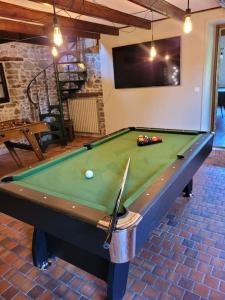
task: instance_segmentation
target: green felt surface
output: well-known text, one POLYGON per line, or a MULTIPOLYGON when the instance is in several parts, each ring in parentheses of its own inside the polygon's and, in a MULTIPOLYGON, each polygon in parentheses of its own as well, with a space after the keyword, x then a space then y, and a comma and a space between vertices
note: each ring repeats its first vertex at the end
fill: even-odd
POLYGON ((44 163, 39 166, 15 176, 14 179, 20 185, 45 193, 72 201, 110 213, 112 212, 127 161, 130 156, 131 161, 125 190, 122 199, 122 203, 126 207, 132 203, 144 190, 150 184, 172 163, 177 159, 177 155, 185 152, 200 135, 193 134, 146 132, 146 135, 162 137, 163 143, 146 146, 142 147, 138 147, 136 142, 138 134, 143 134, 143 131, 124 131, 116 136, 93 144, 94 148, 88 151, 84 148, 62 156, 49 162, 44 163), (88 168, 94 171, 94 178, 90 179, 85 179, 85 172, 88 168))

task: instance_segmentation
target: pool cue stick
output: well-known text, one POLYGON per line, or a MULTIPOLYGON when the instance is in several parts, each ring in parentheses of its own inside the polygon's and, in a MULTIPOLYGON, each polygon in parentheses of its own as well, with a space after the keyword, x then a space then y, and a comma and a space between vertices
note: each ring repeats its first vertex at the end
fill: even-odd
POLYGON ((112 237, 113 232, 115 231, 118 219, 117 216, 120 205, 121 200, 125 185, 128 173, 130 162, 130 158, 129 156, 123 177, 117 197, 112 216, 109 223, 106 239, 103 245, 103 248, 107 250, 108 249, 110 248, 110 245, 112 237))

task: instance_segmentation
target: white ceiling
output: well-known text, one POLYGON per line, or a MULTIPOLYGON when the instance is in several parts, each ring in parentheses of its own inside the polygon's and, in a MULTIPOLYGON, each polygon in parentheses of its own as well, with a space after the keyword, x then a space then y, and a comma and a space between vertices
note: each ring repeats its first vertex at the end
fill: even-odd
MULTIPOLYGON (((126 0, 98 0, 87 0, 87 1, 106 6, 128 13, 136 13, 143 10, 143 7, 141 7, 126 0)), ((190 0, 190 6, 193 11, 195 11, 207 9, 211 8, 216 7, 218 6, 218 2, 215 0, 190 0)), ((168 0, 166 1, 184 10, 186 9, 187 5, 187 0, 168 0)))
MULTIPOLYGON (((106 6, 129 14, 133 14, 133 15, 151 20, 152 19, 152 15, 150 11, 138 5, 134 4, 127 0, 87 0, 87 1, 106 6)), ((41 3, 37 3, 27 0, 3 0, 1 1, 38 10, 52 13, 52 6, 41 3)), ((62 11, 57 11, 58 14, 86 21, 119 27, 125 26, 121 24, 116 24, 103 19, 95 18, 68 12, 62 11)), ((212 8, 219 7, 217 0, 190 0, 190 6, 192 11, 195 12, 212 8)), ((186 9, 187 4, 187 0, 166 0, 176 6, 184 10, 186 9)), ((153 13, 153 19, 156 20, 161 19, 166 17, 157 13, 153 13)))
MULTIPOLYGON (((94 0, 87 0, 87 1, 102 5, 131 14, 134 14, 138 16, 147 18, 151 19, 151 16, 145 16, 146 14, 146 9, 138 5, 134 4, 129 1, 125 0, 94 0)), ((219 6, 217 0, 190 0, 190 6, 192 11, 194 12, 212 8, 217 7, 219 6)), ((166 1, 184 10, 186 10, 187 6, 187 0, 168 0, 166 1)), ((159 14, 155 14, 153 18, 159 19, 163 18, 163 16, 159 14)))
MULTIPOLYGON (((219 6, 217 1, 215 0, 190 0, 190 4, 191 10, 195 12, 195 11, 199 11, 212 8, 217 7, 219 6)), ((167 0, 167 1, 176 6, 184 10, 186 9, 187 5, 187 0, 167 0)))

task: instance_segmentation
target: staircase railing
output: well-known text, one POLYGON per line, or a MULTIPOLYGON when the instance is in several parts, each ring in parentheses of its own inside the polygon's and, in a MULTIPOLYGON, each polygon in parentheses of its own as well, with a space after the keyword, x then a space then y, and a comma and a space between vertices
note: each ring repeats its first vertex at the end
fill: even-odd
POLYGON ((28 85, 27 90, 27 96, 30 103, 32 117, 35 121, 39 120, 48 122, 50 127, 50 133, 51 137, 48 142, 45 142, 46 145, 53 142, 58 142, 65 146, 66 142, 66 132, 64 120, 67 115, 69 119, 68 99, 75 93, 81 89, 87 78, 87 72, 83 63, 79 61, 71 61, 61 62, 57 60, 47 66, 35 75, 28 85), (52 73, 49 77, 50 68, 52 68, 52 73))
POLYGON ((41 112, 40 105, 39 92, 37 89, 37 79, 41 74, 45 74, 44 75, 45 80, 44 81, 46 94, 48 107, 50 104, 49 97, 49 93, 47 81, 46 71, 51 67, 53 67, 54 63, 51 63, 35 75, 33 79, 29 83, 26 91, 28 99, 32 106, 31 108, 32 114, 32 118, 35 120, 39 120, 40 112, 41 112), (34 101, 32 98, 31 93, 31 89, 33 84, 35 84, 36 92, 36 97, 37 101, 34 101), (37 113, 38 111, 38 115, 37 113))
POLYGON ((55 61, 47 66, 42 70, 36 74, 29 84, 27 88, 27 96, 30 103, 32 119, 36 121, 44 121, 49 124, 50 132, 43 134, 40 138, 40 143, 44 151, 50 143, 59 143, 62 145, 66 145, 66 139, 64 123, 63 105, 60 96, 60 92, 58 86, 58 78, 57 69, 55 61), (49 73, 46 72, 51 72, 51 76, 49 73))

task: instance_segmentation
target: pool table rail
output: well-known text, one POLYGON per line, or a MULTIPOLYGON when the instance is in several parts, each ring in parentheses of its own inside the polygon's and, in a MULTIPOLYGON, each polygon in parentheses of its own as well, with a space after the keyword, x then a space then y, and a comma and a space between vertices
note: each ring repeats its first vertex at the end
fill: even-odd
POLYGON ((156 197, 163 193, 168 189, 174 184, 180 189, 180 194, 183 190, 189 183, 195 173, 210 153, 212 149, 214 133, 209 132, 202 135, 187 149, 183 153, 179 153, 176 160, 162 172, 160 176, 139 196, 135 202, 134 202, 128 207, 130 211, 137 212, 144 216, 147 209, 154 205, 154 201, 156 201, 156 197), (178 185, 177 180, 180 181, 178 185))
MULTIPOLYGON (((98 222, 108 217, 108 214, 102 211, 98 210, 94 208, 79 204, 79 203, 68 200, 38 191, 16 184, 16 180, 14 183, 12 176, 3 177, 2 182, 4 183, 0 183, 0 193, 7 193, 13 203, 14 199, 21 201, 21 205, 26 202, 30 203, 33 210, 38 206, 45 208, 64 214, 69 217, 76 218, 83 222, 87 222, 92 225, 97 226, 98 222)), ((32 224, 33 220, 32 218, 28 223, 32 224)), ((2 209, 4 209, 5 203, 2 205, 2 209)))
MULTIPOLYGON (((117 224, 116 229, 113 233, 112 238, 110 245, 109 251, 110 257, 111 262, 116 263, 124 263, 129 261, 133 259, 137 253, 136 248, 136 229, 142 218, 142 216, 138 213, 130 212, 132 211, 127 211, 125 215, 119 218, 117 224)), ((97 226, 107 232, 110 222, 110 218, 108 217, 99 221, 97 226)))
MULTIPOLYGON (((101 230, 104 238, 106 234, 109 224, 110 216, 104 212, 91 208, 60 198, 42 193, 25 187, 19 186, 13 182, 8 181, 8 183, 4 185, 0 184, 0 191, 2 196, 5 200, 3 205, 1 205, 1 211, 24 222, 26 222, 36 227, 44 229, 51 234, 54 234, 59 238, 63 239, 67 239, 64 232, 59 231, 55 234, 55 227, 51 229, 49 225, 49 218, 54 219, 54 223, 61 220, 56 215, 63 215, 68 218, 69 223, 77 222, 86 223, 101 230), (25 215, 22 209, 22 212, 19 207, 25 207, 30 213, 25 215), (54 212, 54 217, 49 215, 54 212)), ((112 240, 109 251, 110 261, 117 263, 124 263, 130 261, 137 254, 136 247, 136 228, 143 217, 138 213, 135 213, 128 210, 124 216, 118 218, 116 229, 113 233, 112 240)), ((67 241, 71 242, 71 238, 69 236, 67 241)), ((67 232, 70 232, 69 227, 67 232)))
POLYGON ((87 143, 82 146, 85 147, 89 150, 102 143, 107 142, 114 138, 127 133, 131 131, 135 131, 152 132, 177 134, 182 134, 193 135, 204 134, 208 133, 206 131, 190 130, 167 129, 157 128, 151 127, 153 128, 139 127, 126 127, 128 128, 123 128, 112 133, 110 133, 100 138, 98 138, 90 143, 87 143))
POLYGON ((142 215, 142 219, 138 226, 136 234, 137 234, 137 238, 136 251, 139 251, 151 231, 157 226, 158 226, 161 220, 165 215, 177 197, 182 195, 182 191, 191 195, 192 193, 192 178, 196 172, 211 152, 213 143, 214 133, 207 133, 200 137, 183 155, 184 158, 178 158, 159 178, 142 193, 138 199, 128 207, 132 212, 138 212, 142 215))

